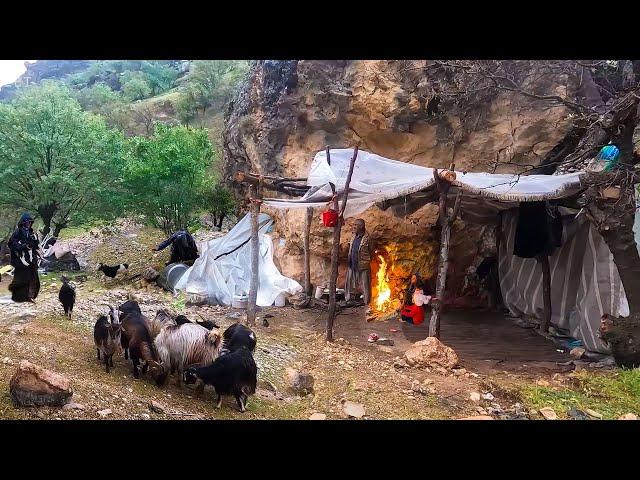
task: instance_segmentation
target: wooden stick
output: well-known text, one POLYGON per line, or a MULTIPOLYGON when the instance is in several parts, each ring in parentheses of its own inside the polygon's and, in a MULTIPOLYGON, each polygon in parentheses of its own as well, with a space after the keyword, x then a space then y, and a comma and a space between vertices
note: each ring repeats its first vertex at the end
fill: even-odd
POLYGON ((312 288, 310 276, 310 253, 309 248, 310 238, 310 232, 311 224, 313 216, 313 208, 309 206, 306 210, 305 226, 304 235, 304 277, 305 291, 308 297, 312 295, 312 288))
POLYGON ((447 198, 447 193, 451 184, 439 178, 437 169, 434 169, 434 176, 439 192, 439 199, 440 213, 439 222, 441 226, 441 240, 438 267, 438 273, 436 285, 436 296, 437 300, 433 306, 429 326, 429 336, 439 338, 440 334, 440 321, 446 284, 446 278, 448 267, 450 238, 451 228, 459 212, 462 195, 461 189, 457 194, 452 214, 449 216, 446 208, 447 198))
MULTIPOLYGON (((327 319, 326 340, 330 342, 333 341, 333 326, 335 318, 336 308, 336 288, 338 269, 338 263, 341 229, 343 221, 343 216, 347 202, 349 187, 353 172, 355 162, 358 154, 359 146, 355 146, 354 154, 351 160, 349 170, 344 189, 344 195, 341 208, 339 213, 337 222, 334 228, 330 284, 329 288, 330 292, 329 310, 327 319)), ((334 198, 334 207, 337 211, 338 201, 334 198)), ((329 149, 327 146, 327 157, 329 163, 329 149)))
POLYGON ((544 309, 543 318, 539 329, 544 333, 548 332, 551 316, 551 281, 549 260, 548 255, 542 254, 537 258, 541 265, 543 276, 543 297, 544 309))
POLYGON ((259 281, 259 252, 258 229, 258 219, 260 207, 260 202, 258 198, 258 189, 256 185, 251 185, 250 193, 251 197, 251 205, 250 209, 251 213, 251 276, 248 300, 247 317, 247 323, 251 326, 255 325, 257 292, 259 281))

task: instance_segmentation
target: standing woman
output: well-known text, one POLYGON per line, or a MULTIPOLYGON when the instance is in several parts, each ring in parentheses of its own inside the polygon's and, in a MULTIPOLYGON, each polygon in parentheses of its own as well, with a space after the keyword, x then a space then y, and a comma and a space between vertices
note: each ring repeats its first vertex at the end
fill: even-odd
POLYGON ((32 228, 33 223, 33 219, 28 213, 24 213, 20 219, 16 229, 10 238, 8 244, 11 254, 11 263, 15 269, 12 283, 8 287, 12 294, 12 301, 17 302, 34 301, 38 294, 40 289, 40 283, 38 275, 38 256, 39 242, 32 228))

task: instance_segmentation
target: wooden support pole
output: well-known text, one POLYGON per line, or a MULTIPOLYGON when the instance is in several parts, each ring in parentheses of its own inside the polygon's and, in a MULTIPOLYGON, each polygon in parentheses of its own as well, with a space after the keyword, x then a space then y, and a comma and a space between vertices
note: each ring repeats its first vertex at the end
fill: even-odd
POLYGON ((310 237, 310 232, 311 224, 313 217, 313 208, 309 206, 306 210, 305 226, 304 235, 304 284, 305 292, 307 296, 312 296, 312 288, 310 274, 310 253, 309 249, 310 237))
POLYGON ((436 301, 433 306, 429 326, 429 336, 439 338, 440 334, 440 321, 446 284, 446 278, 448 267, 448 258, 451 228, 459 211, 462 195, 461 189, 457 194, 452 214, 449 216, 447 210, 447 194, 451 185, 450 183, 439 177, 438 170, 434 168, 434 177, 439 193, 439 205, 440 209, 439 218, 439 222, 441 226, 441 239, 436 288, 436 301))
POLYGON ((259 282, 259 252, 258 229, 258 220, 261 202, 259 198, 258 188, 255 184, 250 186, 250 200, 251 204, 250 208, 251 220, 251 276, 247 310, 247 323, 252 326, 255 325, 257 293, 259 282))
POLYGON ((549 262, 549 258, 547 254, 543 254, 538 257, 538 260, 541 265, 543 277, 543 303, 544 307, 543 318, 539 329, 544 333, 548 332, 551 318, 551 279, 549 262))
MULTIPOLYGON (((341 229, 343 221, 343 216, 347 202, 349 187, 354 168, 354 165, 357 157, 359 146, 355 146, 354 154, 351 160, 349 170, 344 189, 344 194, 341 208, 338 215, 338 219, 334 229, 332 252, 332 257, 330 283, 329 287, 330 291, 329 308, 327 321, 326 336, 327 341, 333 341, 333 327, 336 311, 336 289, 338 270, 338 262, 340 241, 341 229)), ((334 207, 337 211, 337 206, 338 202, 336 197, 334 197, 334 207)), ((329 147, 327 147, 327 159, 330 163, 329 156, 329 147)))

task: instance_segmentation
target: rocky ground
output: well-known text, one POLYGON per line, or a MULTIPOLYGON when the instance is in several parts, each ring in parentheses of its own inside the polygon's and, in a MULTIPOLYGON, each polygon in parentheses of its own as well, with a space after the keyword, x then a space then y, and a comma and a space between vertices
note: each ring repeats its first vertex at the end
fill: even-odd
MULTIPOLYGON (((57 299, 60 284, 57 274, 41 276, 42 289, 36 304, 0 303, 0 418, 5 419, 308 419, 362 418, 367 419, 452 419, 472 417, 482 419, 541 418, 615 418, 640 414, 640 376, 637 371, 583 369, 579 373, 569 368, 563 371, 505 368, 481 369, 460 359, 465 368, 447 368, 435 365, 417 368, 407 367, 398 348, 369 344, 345 330, 344 337, 331 344, 325 343, 323 332, 325 311, 319 309, 297 310, 290 307, 261 309, 255 330, 258 340, 255 356, 259 369, 259 391, 249 400, 247 413, 237 412, 233 399, 228 399, 216 410, 210 389, 199 399, 191 386, 177 387, 174 378, 161 390, 147 378, 132 379, 130 364, 121 355, 114 357, 115 367, 108 375, 97 359, 92 337, 92 329, 97 315, 107 310, 106 305, 124 301, 130 293, 138 296, 144 314, 154 314, 158 308, 167 308, 193 319, 200 317, 214 320, 224 328, 242 317, 242 313, 226 307, 184 305, 185 301, 154 286, 143 286, 130 279, 149 265, 160 269, 169 252, 153 253, 150 248, 161 239, 162 233, 133 223, 123 222, 109 229, 84 232, 69 239, 73 251, 89 269, 74 276, 78 298, 72 321, 65 318, 57 299), (44 407, 18 408, 13 406, 9 393, 9 382, 22 359, 69 377, 74 392, 69 404, 62 408, 44 407), (110 264, 127 261, 133 265, 123 278, 106 281, 96 274, 94 264, 99 261, 110 264), (262 326, 262 318, 271 314, 268 327, 262 326), (309 375, 314 378, 311 391, 309 375)), ((338 323, 364 322, 364 312, 354 308, 338 316, 338 323)), ((6 295, 9 277, 4 276, 0 285, 0 296, 6 295)))

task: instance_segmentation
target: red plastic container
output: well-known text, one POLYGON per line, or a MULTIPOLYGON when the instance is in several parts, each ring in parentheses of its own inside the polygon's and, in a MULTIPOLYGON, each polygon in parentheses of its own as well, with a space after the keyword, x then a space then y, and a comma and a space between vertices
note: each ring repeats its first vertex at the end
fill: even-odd
POLYGON ((338 213, 336 210, 330 209, 329 210, 322 212, 322 220, 323 224, 327 227, 332 227, 336 225, 338 220, 338 213))

